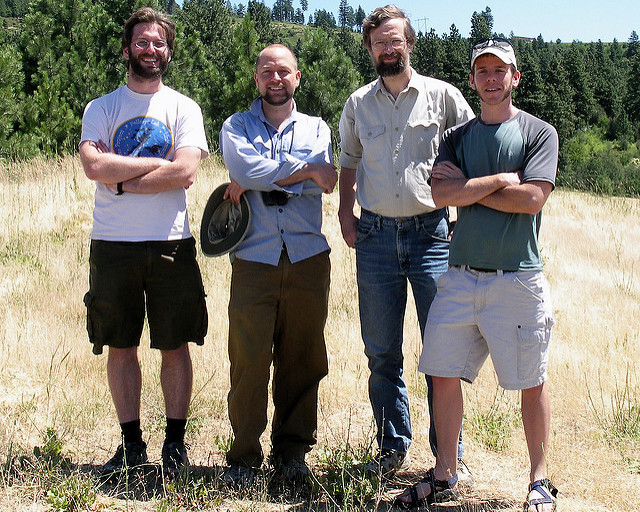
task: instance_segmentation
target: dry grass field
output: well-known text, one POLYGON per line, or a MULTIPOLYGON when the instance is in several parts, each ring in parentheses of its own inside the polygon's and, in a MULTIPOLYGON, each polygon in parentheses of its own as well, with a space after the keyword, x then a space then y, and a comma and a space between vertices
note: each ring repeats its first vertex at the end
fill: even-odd
MULTIPOLYGON (((18 165, 0 164, 0 487, 0 510, 287 510, 390 509, 390 500, 405 482, 414 480, 433 463, 427 444, 426 385, 416 370, 420 341, 414 307, 410 303, 405 326, 406 373, 410 388, 415 437, 409 469, 379 489, 354 477, 353 468, 370 447, 373 430, 366 389, 367 368, 359 333, 354 253, 342 242, 337 219, 338 193, 326 196, 324 230, 332 248, 332 284, 329 319, 326 330, 331 372, 321 385, 319 443, 309 457, 319 481, 310 501, 284 500, 259 487, 250 495, 236 495, 223 488, 220 477, 230 433, 226 412, 228 365, 226 353, 228 286, 231 272, 228 258, 199 257, 208 296, 210 327, 204 347, 193 347, 194 392, 187 434, 194 471, 191 482, 168 487, 154 481, 103 483, 94 469, 108 459, 118 443, 119 430, 106 382, 106 356, 93 356, 86 336, 83 297, 88 285, 88 254, 94 185, 86 179, 77 157, 18 165)), ((556 189, 545 208, 541 235, 547 275, 552 288, 556 320, 549 370, 553 409, 549 473, 561 492, 558 510, 577 512, 637 510, 640 499, 640 252, 640 200, 605 198, 556 189)), ((489 362, 473 386, 464 385, 466 459, 478 484, 457 502, 437 509, 447 511, 521 511, 528 477, 528 464, 516 393, 499 391, 489 362)), ((151 461, 159 462, 164 425, 163 403, 159 385, 159 357, 142 344, 143 386, 142 423, 151 461)), ((189 194, 192 230, 198 238, 200 219, 208 194, 227 178, 217 159, 205 161, 189 194)))

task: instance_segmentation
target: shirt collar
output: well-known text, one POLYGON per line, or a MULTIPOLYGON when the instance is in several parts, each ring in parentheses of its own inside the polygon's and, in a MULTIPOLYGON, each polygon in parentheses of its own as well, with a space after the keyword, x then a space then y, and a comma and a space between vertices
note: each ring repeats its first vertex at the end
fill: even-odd
MULTIPOLYGON (((265 116, 262 107, 262 98, 258 96, 253 102, 250 108, 250 113, 262 121, 270 126, 271 125, 265 116)), ((300 114, 297 110, 297 106, 294 99, 293 102, 293 109, 291 114, 288 120, 283 126, 283 130, 291 124, 297 121, 300 115, 300 114)))
MULTIPOLYGON (((371 94, 375 95, 379 92, 383 93, 388 95, 389 93, 385 87, 382 78, 379 75, 375 85, 371 91, 371 94)), ((408 84, 405 91, 410 88, 414 89, 419 90, 418 78, 415 70, 410 66, 411 76, 408 84)))

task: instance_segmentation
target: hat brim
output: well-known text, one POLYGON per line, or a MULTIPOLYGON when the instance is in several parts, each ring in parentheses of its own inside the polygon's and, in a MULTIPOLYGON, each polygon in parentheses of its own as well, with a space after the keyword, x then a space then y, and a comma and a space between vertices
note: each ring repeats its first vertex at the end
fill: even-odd
POLYGON ((234 204, 230 199, 222 199, 229 183, 225 183, 217 187, 210 196, 205 207, 201 223, 200 240, 203 253, 212 257, 224 255, 234 250, 242 241, 247 233, 251 218, 251 211, 244 193, 241 197, 241 201, 239 205, 234 204))
POLYGON ((489 54, 493 55, 497 57, 504 63, 508 65, 513 65, 517 69, 517 64, 515 54, 513 51, 509 52, 506 52, 494 46, 489 46, 484 48, 475 55, 473 57, 471 64, 471 69, 473 69, 473 66, 478 57, 489 54))

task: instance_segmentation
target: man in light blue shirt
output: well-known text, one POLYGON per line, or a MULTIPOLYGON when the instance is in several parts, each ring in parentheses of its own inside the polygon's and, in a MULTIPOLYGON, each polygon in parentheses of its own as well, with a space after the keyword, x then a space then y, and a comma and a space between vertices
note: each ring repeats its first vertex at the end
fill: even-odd
POLYGON ((230 466, 225 475, 225 482, 232 487, 249 488, 263 459, 260 437, 267 425, 268 385, 272 361, 274 366, 273 389, 274 413, 272 424, 270 461, 287 485, 307 485, 310 474, 303 458, 316 441, 318 385, 328 370, 324 333, 327 311, 330 274, 329 247, 322 233, 322 193, 331 193, 338 179, 332 160, 330 131, 324 120, 297 112, 293 95, 301 80, 295 55, 284 45, 270 45, 258 55, 254 77, 260 96, 247 112, 237 113, 226 120, 220 134, 220 146, 232 181, 224 196, 239 204, 242 193, 246 196, 252 211, 251 223, 244 239, 231 255, 232 273, 229 313, 229 353, 231 364, 231 387, 228 397, 228 409, 234 437, 227 459, 230 466))

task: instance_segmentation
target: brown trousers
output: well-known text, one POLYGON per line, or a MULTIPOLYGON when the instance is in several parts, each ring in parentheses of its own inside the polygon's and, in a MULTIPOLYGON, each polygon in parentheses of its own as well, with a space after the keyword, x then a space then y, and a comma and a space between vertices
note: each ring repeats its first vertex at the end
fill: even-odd
POLYGON ((316 442, 318 388, 320 380, 328 373, 328 367, 324 331, 327 315, 330 278, 330 259, 327 251, 293 264, 284 251, 277 267, 238 259, 233 262, 229 308, 229 354, 231 365, 231 387, 228 397, 228 410, 234 436, 231 448, 227 454, 227 461, 258 468, 264 459, 259 438, 267 426, 268 389, 271 363, 274 368, 272 388, 274 407, 271 440, 271 458, 285 461, 295 458, 303 458, 316 442))

